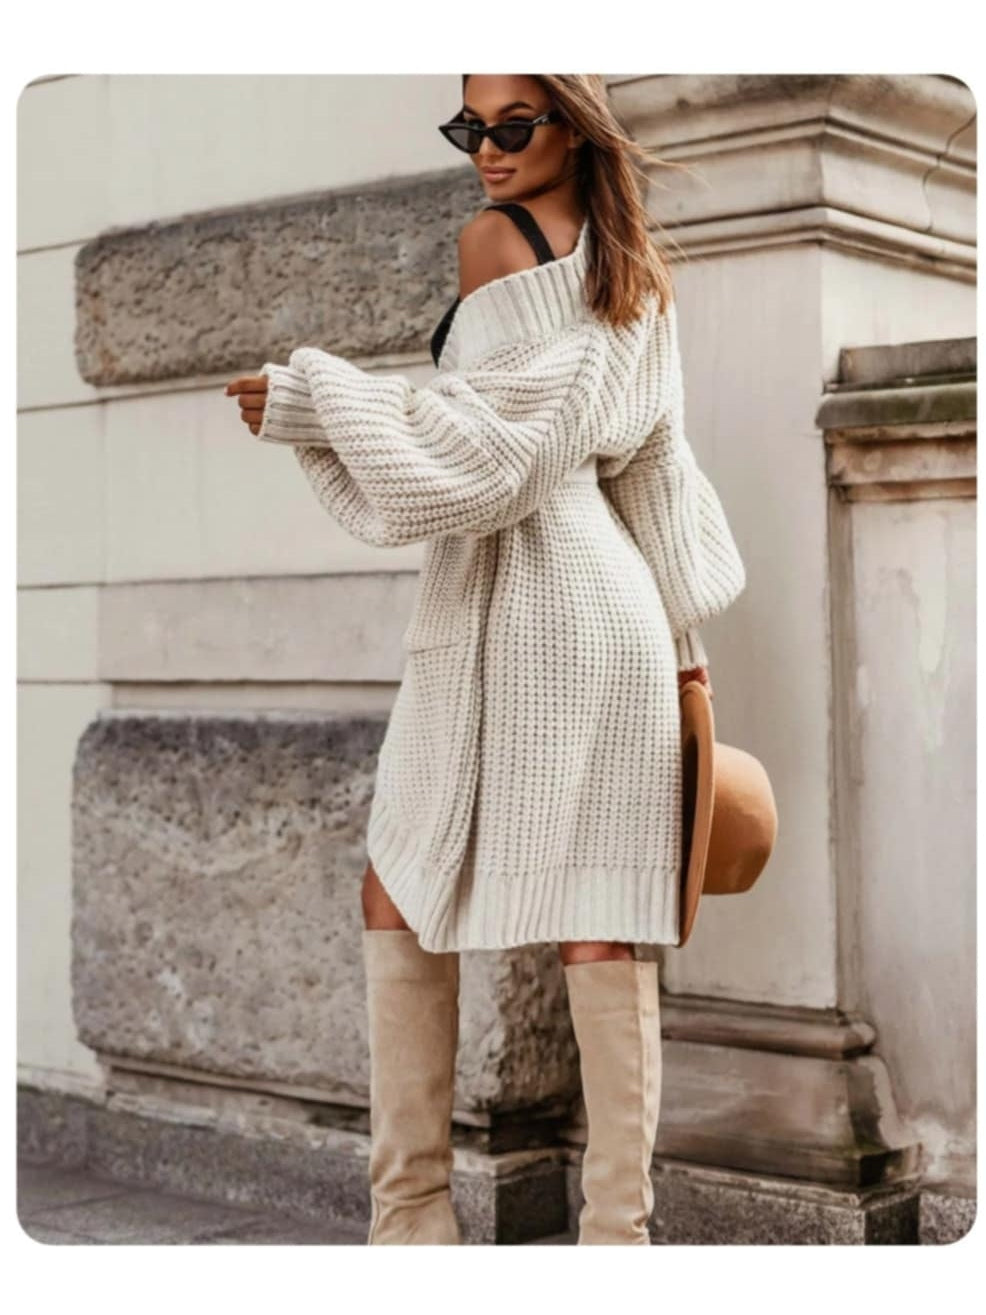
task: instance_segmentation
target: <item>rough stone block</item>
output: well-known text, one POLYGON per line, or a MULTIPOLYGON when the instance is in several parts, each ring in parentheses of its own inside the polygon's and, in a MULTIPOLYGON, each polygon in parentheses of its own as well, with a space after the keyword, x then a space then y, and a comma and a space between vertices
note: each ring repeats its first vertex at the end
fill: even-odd
MULTIPOLYGON (((846 1245, 917 1244, 917 1182, 859 1190, 844 1190, 799 1179, 719 1169, 656 1156, 651 1168, 655 1205, 649 1226, 653 1245, 846 1245)), ((581 1156, 572 1158, 568 1170, 568 1197, 571 1226, 576 1228, 583 1199, 580 1183, 581 1156)))
POLYGON ((76 257, 76 358, 80 375, 92 385, 108 386, 259 367, 267 359, 283 360, 301 343, 347 356, 422 350, 457 289, 456 244, 459 229, 485 202, 472 167, 400 180, 389 179, 293 200, 206 213, 103 234, 81 247, 76 257))
POLYGON ((923 1189, 920 1196, 920 1240, 922 1244, 945 1245, 960 1241, 970 1233, 976 1220, 977 1204, 975 1196, 966 1188, 953 1188, 946 1184, 933 1184, 923 1189))
MULTIPOLYGON (((74 765, 72 975, 73 1007, 80 1038, 112 1063, 155 1071, 216 1077, 248 1089, 287 1092, 319 1101, 366 1108, 369 1082, 360 886, 367 859, 363 842, 385 718, 318 715, 215 716, 106 715, 91 723, 80 740, 74 765)), ((527 1113, 562 1114, 578 1094, 578 1057, 567 1009, 563 970, 553 945, 463 954, 456 1117, 483 1129, 503 1120, 501 1147, 513 1136, 520 1145, 531 1137, 527 1113)))

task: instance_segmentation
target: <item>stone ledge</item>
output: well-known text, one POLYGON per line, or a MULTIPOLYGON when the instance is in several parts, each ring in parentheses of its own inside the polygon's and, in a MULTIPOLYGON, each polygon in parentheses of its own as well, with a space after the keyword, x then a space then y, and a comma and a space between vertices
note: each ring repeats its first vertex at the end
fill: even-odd
POLYGON ((919 381, 910 386, 870 388, 857 391, 832 393, 827 396, 816 413, 816 424, 826 431, 881 427, 889 429, 899 426, 951 426, 963 436, 975 431, 976 417, 976 385, 974 381, 926 383, 919 381))
POLYGON ((915 1180, 895 1185, 853 1190, 830 1188, 802 1179, 723 1171, 683 1161, 659 1160, 654 1164, 655 1210, 652 1222, 652 1240, 665 1245, 864 1245, 885 1244, 912 1245, 918 1242, 919 1183, 915 1180))
POLYGON ((838 389, 852 389, 874 386, 885 387, 894 384, 975 377, 977 373, 977 337, 928 340, 905 343, 843 348, 840 353, 838 389))
MULTIPOLYGON (((60 1097, 21 1086, 18 1091, 18 1155, 26 1161, 88 1169, 113 1182, 156 1187, 185 1196, 234 1205, 248 1205, 310 1223, 368 1224, 370 1215, 368 1176, 369 1134, 275 1120, 220 1127, 198 1124, 174 1111, 156 1117, 68 1096, 60 1097)), ((466 1244, 514 1244, 566 1231, 566 1148, 555 1147, 495 1154, 469 1147, 456 1147, 452 1181, 453 1199, 466 1244)))
POLYGON ((977 496, 977 397, 975 337, 843 349, 840 354, 840 378, 828 386, 814 420, 824 434, 827 484, 845 501, 906 501, 977 496))
MULTIPOLYGON (((272 1209, 303 1221, 363 1223, 369 1221, 368 1136, 329 1128, 310 1129, 302 1141, 275 1128, 209 1128, 113 1109, 99 1102, 20 1085, 18 1089, 18 1153, 24 1160, 92 1170, 115 1182, 156 1186, 207 1200, 272 1209)), ((656 1206, 651 1221, 652 1242, 659 1245, 887 1245, 942 1244, 967 1234, 975 1217, 975 1200, 946 1195, 937 1184, 924 1189, 918 1179, 870 1189, 843 1190, 803 1179, 725 1170, 668 1157, 655 1157, 652 1167, 656 1206)), ((514 1244, 575 1229, 581 1202, 581 1151, 565 1145, 496 1155, 457 1144, 453 1174, 453 1197, 467 1243, 514 1244)))

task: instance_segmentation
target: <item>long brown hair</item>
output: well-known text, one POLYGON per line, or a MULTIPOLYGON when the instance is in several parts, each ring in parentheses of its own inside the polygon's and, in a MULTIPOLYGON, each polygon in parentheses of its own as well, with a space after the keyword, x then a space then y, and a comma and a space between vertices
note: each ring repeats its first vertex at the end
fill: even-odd
MULTIPOLYGON (((682 167, 663 160, 639 145, 622 127, 609 104, 604 77, 597 74, 531 74, 540 82, 565 120, 585 138, 577 153, 578 189, 582 209, 588 218, 591 239, 586 277, 586 298, 595 315, 617 327, 637 320, 649 295, 656 293, 662 313, 674 296, 669 262, 647 229, 647 211, 641 197, 640 182, 648 182, 643 166, 682 167)), ((463 95, 469 74, 461 74, 463 95)))

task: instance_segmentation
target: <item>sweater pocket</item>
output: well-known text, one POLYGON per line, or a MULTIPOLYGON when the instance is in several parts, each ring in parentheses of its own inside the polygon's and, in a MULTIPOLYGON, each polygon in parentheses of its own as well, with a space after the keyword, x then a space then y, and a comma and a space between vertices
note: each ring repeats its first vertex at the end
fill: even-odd
POLYGON ((477 535, 451 535, 428 541, 410 618, 401 640, 406 651, 416 652, 449 646, 461 642, 469 633, 469 593, 474 574, 477 535))

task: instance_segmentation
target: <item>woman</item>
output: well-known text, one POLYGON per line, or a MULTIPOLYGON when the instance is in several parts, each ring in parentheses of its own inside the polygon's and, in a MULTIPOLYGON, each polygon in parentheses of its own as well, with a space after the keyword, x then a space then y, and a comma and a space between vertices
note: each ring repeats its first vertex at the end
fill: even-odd
POLYGON ((407 662, 379 757, 362 897, 371 1061, 371 1244, 459 1242, 449 1189, 451 1112, 458 1026, 459 951, 558 942, 578 1046, 588 1125, 579 1244, 647 1244, 653 1193, 649 1170, 657 1128, 662 1074, 657 963, 635 957, 637 944, 678 944, 681 785, 678 690, 686 679, 709 680, 698 624, 727 607, 745 587, 745 570, 716 493, 698 467, 685 436, 675 308, 667 266, 648 234, 631 162, 647 155, 621 131, 596 75, 480 75, 463 76, 463 107, 442 133, 472 157, 490 203, 465 225, 459 239, 459 294, 431 342, 438 374, 424 386, 356 368, 338 356, 307 346, 228 385, 252 434, 291 445, 321 504, 357 537, 374 544, 427 543, 416 601, 404 638, 407 662))

